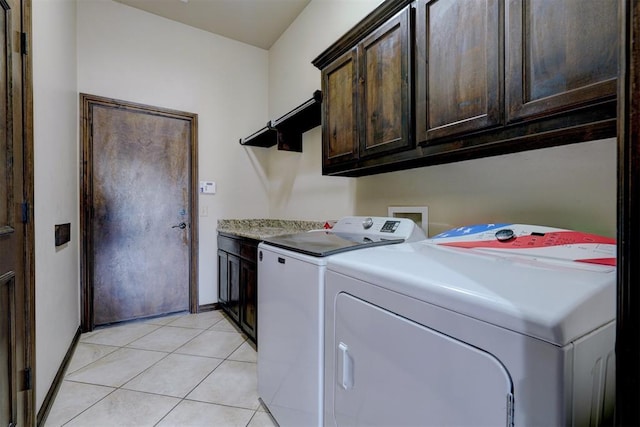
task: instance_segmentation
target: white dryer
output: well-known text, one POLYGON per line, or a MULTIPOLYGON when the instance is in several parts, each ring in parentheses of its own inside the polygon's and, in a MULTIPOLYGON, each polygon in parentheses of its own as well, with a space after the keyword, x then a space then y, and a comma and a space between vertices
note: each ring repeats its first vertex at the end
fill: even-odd
POLYGON ((516 425, 522 426, 597 425, 613 416, 614 398, 615 282, 615 240, 599 236, 547 227, 511 224, 487 224, 456 229, 422 242, 400 244, 345 253, 328 258, 325 280, 325 361, 324 425, 444 426, 453 425, 481 426, 516 425))

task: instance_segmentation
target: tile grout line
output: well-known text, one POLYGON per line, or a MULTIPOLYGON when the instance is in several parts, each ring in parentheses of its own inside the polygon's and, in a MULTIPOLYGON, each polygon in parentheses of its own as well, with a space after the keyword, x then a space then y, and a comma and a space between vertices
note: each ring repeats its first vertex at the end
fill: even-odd
MULTIPOLYGON (((223 314, 222 318, 216 321, 205 329, 187 326, 173 326, 170 324, 177 321, 187 316, 179 317, 168 323, 160 325, 153 324, 156 328, 138 337, 123 345, 119 346, 87 342, 82 343, 116 348, 113 351, 71 372, 65 374, 65 377, 107 357, 121 349, 128 349, 146 351, 153 351, 166 354, 164 356, 142 371, 127 380, 121 385, 116 387, 67 379, 62 380, 71 383, 79 383, 102 387, 112 388, 112 390, 104 396, 63 423, 63 425, 66 425, 111 395, 118 390, 122 390, 178 399, 175 405, 165 414, 162 417, 155 425, 161 422, 184 401, 200 402, 198 400, 186 398, 191 393, 216 371, 225 361, 253 364, 257 362, 242 360, 229 359, 240 347, 249 342, 247 336, 238 330, 232 331, 223 329, 217 330, 212 328, 224 320, 231 323, 227 317, 223 314), (184 397, 177 397, 164 394, 133 390, 128 389, 123 387, 134 379, 145 373, 172 354, 201 357, 211 359, 222 360, 218 365, 184 395, 184 397), (224 359, 206 356, 177 353, 178 350, 201 335, 206 331, 211 331, 236 333, 243 339, 240 343, 228 353, 224 359), (152 350, 141 348, 129 347, 132 343, 166 327, 200 330, 200 332, 170 352, 157 350, 152 350)), ((254 411, 247 424, 250 424, 253 419, 260 410, 260 402, 256 409, 210 402, 201 402, 203 403, 245 410, 254 411)), ((250 346, 253 350, 257 351, 251 344, 250 346)))

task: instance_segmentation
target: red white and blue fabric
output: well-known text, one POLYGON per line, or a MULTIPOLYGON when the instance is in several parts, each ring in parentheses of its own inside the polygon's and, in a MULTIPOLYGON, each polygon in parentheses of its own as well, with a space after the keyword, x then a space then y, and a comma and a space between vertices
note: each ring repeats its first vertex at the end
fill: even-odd
POLYGON ((616 240, 611 238, 598 235, 563 229, 533 225, 500 223, 502 224, 479 224, 456 228, 439 234, 429 239, 429 243, 450 247, 469 249, 478 249, 508 253, 514 253, 527 256, 558 259, 593 264, 616 266, 616 240), (501 241, 496 238, 496 233, 501 230, 512 230, 514 237, 505 241, 501 241))

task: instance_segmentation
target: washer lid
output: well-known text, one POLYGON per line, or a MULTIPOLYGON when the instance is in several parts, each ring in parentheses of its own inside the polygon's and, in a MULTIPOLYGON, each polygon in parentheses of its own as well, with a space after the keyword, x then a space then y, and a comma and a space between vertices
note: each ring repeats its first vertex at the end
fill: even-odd
POLYGON ((616 273, 614 267, 590 264, 583 264, 550 258, 546 259, 509 253, 489 252, 450 247, 424 242, 402 244, 350 252, 331 257, 326 264, 328 269, 492 324, 562 346, 615 319, 615 291, 616 273))
POLYGON ((338 253, 372 246, 376 246, 400 243, 405 240, 401 238, 383 238, 378 236, 348 233, 341 233, 329 231, 318 231, 276 236, 263 240, 266 244, 300 253, 318 257, 322 257, 338 253))

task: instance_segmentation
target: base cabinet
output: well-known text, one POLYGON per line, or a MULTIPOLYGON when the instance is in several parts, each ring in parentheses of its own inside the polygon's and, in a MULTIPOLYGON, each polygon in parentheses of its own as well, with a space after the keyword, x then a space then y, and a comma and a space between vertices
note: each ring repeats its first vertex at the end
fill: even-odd
POLYGON ((221 307, 240 328, 245 333, 257 344, 257 273, 256 261, 258 240, 218 234, 218 297, 221 307))

